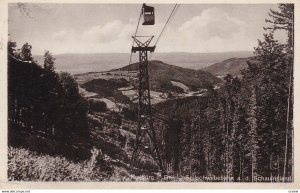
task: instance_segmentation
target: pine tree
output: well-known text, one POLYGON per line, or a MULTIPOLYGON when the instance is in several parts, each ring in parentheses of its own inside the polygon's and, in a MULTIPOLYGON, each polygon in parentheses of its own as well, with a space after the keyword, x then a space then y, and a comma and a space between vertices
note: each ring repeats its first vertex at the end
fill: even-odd
POLYGON ((249 107, 249 116, 248 120, 249 124, 249 140, 247 145, 248 147, 249 152, 248 157, 250 158, 251 162, 251 175, 252 183, 254 180, 254 176, 258 175, 257 174, 257 154, 258 146, 257 121, 257 117, 256 112, 257 114, 256 90, 254 86, 253 86, 251 90, 250 102, 249 107))
POLYGON ((270 11, 269 15, 272 19, 266 19, 266 22, 269 23, 273 24, 273 26, 265 28, 265 29, 269 29, 273 31, 278 30, 284 30, 288 32, 287 51, 289 55, 288 59, 289 63, 289 68, 290 74, 289 72, 288 95, 288 101, 286 115, 286 124, 285 145, 284 166, 283 177, 287 176, 286 175, 286 171, 288 159, 288 148, 289 140, 293 139, 294 138, 289 136, 293 133, 292 130, 292 123, 291 123, 293 107, 292 108, 293 102, 293 95, 292 97, 293 89, 293 75, 294 43, 294 4, 279 4, 278 9, 279 7, 279 11, 271 10, 270 11))
POLYGON ((12 56, 14 56, 14 54, 16 50, 17 45, 16 42, 9 41, 8 44, 8 54, 12 56))
POLYGON ((266 19, 266 22, 269 23, 273 24, 272 26, 266 27, 264 29, 273 31, 278 30, 284 30, 288 32, 288 45, 291 49, 293 48, 294 36, 294 4, 279 4, 278 9, 279 7, 279 11, 272 10, 268 13, 271 18, 272 19, 266 19))
POLYGON ((26 43, 22 46, 21 50, 21 54, 20 52, 21 56, 21 59, 25 61, 32 61, 33 59, 32 52, 31 54, 32 46, 27 43, 26 43))
POLYGON ((48 50, 46 52, 45 50, 44 59, 44 69, 49 70, 47 71, 51 71, 53 72, 55 70, 54 63, 55 58, 54 57, 48 50))

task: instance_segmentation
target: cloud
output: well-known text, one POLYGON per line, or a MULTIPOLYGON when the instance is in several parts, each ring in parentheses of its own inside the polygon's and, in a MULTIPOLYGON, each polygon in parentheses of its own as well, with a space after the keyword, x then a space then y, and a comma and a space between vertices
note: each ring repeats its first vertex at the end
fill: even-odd
POLYGON ((129 35, 128 32, 128 31, 132 30, 130 24, 125 24, 119 20, 115 20, 110 22, 109 22, 104 25, 94 26, 87 30, 83 32, 82 36, 83 40, 91 41, 95 41, 95 43, 104 43, 108 42, 113 41, 117 38, 120 38, 120 36, 124 36, 129 35))
POLYGON ((197 37, 203 39, 219 37, 224 39, 232 37, 235 34, 241 32, 246 24, 242 21, 236 18, 232 17, 230 17, 227 13, 220 9, 214 8, 210 9, 207 9, 203 11, 201 15, 194 17, 190 20, 182 24, 182 26, 178 29, 179 33, 185 33, 183 32, 189 33, 195 37, 197 37))
MULTIPOLYGON (((72 52, 127 52, 131 51, 132 37, 134 34, 136 29, 136 25, 132 19, 129 23, 122 22, 121 20, 113 20, 103 25, 99 25, 93 26, 83 31, 79 32, 72 29, 56 32, 52 34, 53 39, 59 46, 59 47, 63 46, 66 50, 65 52, 72 50, 72 52)), ((163 23, 159 23, 154 26, 139 26, 138 35, 158 35, 163 26, 163 23)), ((62 50, 63 48, 58 49, 62 50)))
MULTIPOLYGON (((195 52, 220 52, 246 50, 252 50, 255 45, 257 45, 257 37, 253 37, 247 30, 247 23, 240 19, 229 15, 228 13, 221 9, 216 8, 204 9, 199 15, 198 15, 191 18, 180 25, 175 27, 171 22, 161 38, 156 50, 158 52, 170 52, 174 51, 195 52)), ((101 25, 92 26, 84 31, 64 30, 53 34, 53 39, 59 42, 61 46, 68 46, 67 53, 70 49, 74 52, 129 52, 131 46, 132 40, 131 36, 134 34, 136 27, 136 23, 132 20, 127 23, 120 20, 113 20, 101 25)), ((152 43, 154 43, 164 25, 165 24, 157 22, 154 26, 140 26, 139 29, 138 35, 156 35, 152 43)))
MULTIPOLYGON (((20 44, 24 42, 30 42, 33 46, 33 52, 43 54, 44 49, 48 49, 54 53, 79 52, 129 52, 131 47, 132 40, 131 36, 135 33, 138 9, 136 9, 136 5, 128 6, 128 10, 122 6, 102 5, 98 7, 94 5, 80 5, 76 6, 63 5, 57 7, 53 5, 55 10, 49 9, 49 14, 45 11, 38 8, 33 8, 37 17, 31 19, 23 16, 14 5, 9 5, 9 29, 10 37, 20 44)), ((262 27, 267 25, 264 21, 270 8, 276 8, 276 5, 231 5, 221 6, 216 4, 206 5, 182 5, 170 22, 161 38, 155 52, 170 52, 174 51, 187 52, 207 52, 245 50, 253 50, 253 47, 257 46, 257 39, 262 39, 265 32, 262 27)), ((152 42, 155 42, 169 15, 171 10, 172 5, 157 5, 156 10, 156 20, 154 26, 140 26, 138 35, 154 35, 155 37, 152 42)), ((284 41, 286 40, 286 35, 281 30, 278 37, 284 41)))
POLYGON ((238 18, 232 17, 228 13, 221 9, 215 8, 205 9, 200 15, 198 15, 185 22, 176 29, 168 29, 168 35, 166 35, 158 48, 159 51, 170 51, 203 52, 222 52, 226 51, 247 50, 251 50, 256 42, 256 38, 252 39, 247 35, 246 30, 247 24, 243 21, 238 18))
POLYGON ((52 35, 53 40, 58 41, 62 41, 73 40, 75 38, 76 34, 74 30, 72 29, 68 29, 70 30, 62 30, 58 32, 54 32, 52 35))

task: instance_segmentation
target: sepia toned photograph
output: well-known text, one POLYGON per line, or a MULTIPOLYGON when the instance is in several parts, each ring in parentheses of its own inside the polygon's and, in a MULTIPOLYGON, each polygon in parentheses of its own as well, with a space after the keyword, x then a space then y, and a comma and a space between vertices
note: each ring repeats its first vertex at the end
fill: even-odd
POLYGON ((8 99, 7 134, 7 181, 12 182, 195 182, 202 183, 212 182, 221 183, 295 183, 294 159, 294 3, 264 4, 199 4, 117 3, 113 4, 95 3, 8 3, 7 79, 8 99))

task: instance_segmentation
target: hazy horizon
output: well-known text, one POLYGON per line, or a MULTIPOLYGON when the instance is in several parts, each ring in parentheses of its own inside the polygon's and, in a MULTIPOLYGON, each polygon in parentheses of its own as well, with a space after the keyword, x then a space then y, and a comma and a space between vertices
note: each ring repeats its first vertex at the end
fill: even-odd
MULTIPOLYGON (((70 53, 66 54, 62 54, 54 55, 55 59, 56 57, 55 64, 57 71, 64 71, 68 72, 72 74, 77 74, 89 72, 95 72, 106 71, 118 68, 123 67, 129 64, 129 59, 130 53, 93 53, 87 54, 83 53, 79 54, 75 53, 70 53)), ((168 64, 198 70, 208 66, 234 57, 239 58, 244 58, 253 56, 253 52, 242 51, 240 52, 235 52, 195 53, 172 52, 170 53, 156 53, 152 54, 150 60, 159 60, 164 62, 168 64)), ((43 65, 43 55, 34 55, 34 59, 40 64, 43 65)), ((138 62, 138 54, 133 54, 132 57, 131 63, 138 62)))
MULTIPOLYGON (((170 54, 175 53, 192 54, 208 54, 225 53, 230 53, 245 52, 243 53, 250 52, 254 52, 254 50, 250 51, 246 50, 242 50, 240 51, 236 51, 214 52, 183 52, 178 51, 170 52, 155 52, 152 54, 170 54)), ((54 56, 57 55, 71 55, 76 54, 80 55, 97 54, 126 54, 130 55, 130 52, 103 52, 105 53, 98 52, 82 53, 71 52, 68 52, 64 53, 53 54, 54 56)), ((35 54, 32 56, 42 56, 45 54, 35 54)))

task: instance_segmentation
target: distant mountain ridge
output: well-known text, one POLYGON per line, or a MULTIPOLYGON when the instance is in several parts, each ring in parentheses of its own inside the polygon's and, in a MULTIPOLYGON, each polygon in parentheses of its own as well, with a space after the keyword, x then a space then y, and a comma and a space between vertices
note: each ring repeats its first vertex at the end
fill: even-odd
MULTIPOLYGON (((129 63, 129 59, 130 53, 101 53, 81 54, 72 53, 68 54, 63 54, 53 55, 56 59, 55 64, 57 71, 63 71, 68 72, 72 74, 77 74, 89 72, 96 72, 107 71, 113 69, 120 68, 129 63)), ((230 58, 235 57, 241 58, 253 56, 253 53, 248 51, 243 51, 239 52, 235 52, 213 53, 188 53, 182 52, 160 53, 153 53, 151 56, 151 60, 158 60, 166 62, 166 63, 182 67, 187 68, 198 70, 202 68, 230 58)), ((33 57, 39 64, 43 64, 43 55, 37 55, 33 57)), ((138 61, 138 54, 133 54, 132 60, 131 64, 138 61)))
POLYGON ((225 76, 228 74, 235 75, 239 75, 241 74, 241 70, 246 69, 248 66, 247 62, 256 62, 255 58, 253 57, 248 57, 246 58, 232 58, 219 62, 207 67, 200 69, 202 70, 210 73, 216 76, 221 77, 225 76))
MULTIPOLYGON (((201 70, 197 70, 189 69, 168 64, 164 62, 155 60, 149 62, 148 70, 150 78, 150 85, 153 90, 163 90, 172 87, 172 81, 180 82, 187 86, 193 90, 195 90, 198 88, 203 88, 209 85, 214 85, 218 83, 223 82, 220 79, 209 73, 201 70)), ((139 63, 134 63, 121 68, 115 69, 110 71, 138 71, 139 67, 139 63)))

